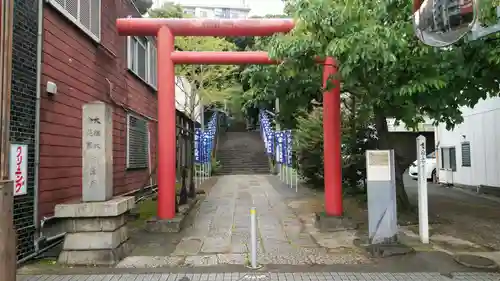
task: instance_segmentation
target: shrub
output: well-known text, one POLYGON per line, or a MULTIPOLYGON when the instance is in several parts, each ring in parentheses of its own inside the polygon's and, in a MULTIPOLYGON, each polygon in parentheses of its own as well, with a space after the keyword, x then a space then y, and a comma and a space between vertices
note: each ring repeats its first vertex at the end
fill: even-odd
MULTIPOLYGON (((294 151, 297 158, 298 168, 299 172, 313 188, 323 188, 324 184, 324 175, 323 170, 324 166, 323 149, 323 111, 322 107, 316 107, 308 114, 297 119, 297 128, 294 134, 294 151)), ((343 122, 342 133, 342 168, 344 193, 351 194, 365 193, 366 164, 365 161, 365 150, 376 148, 376 136, 374 128, 368 122, 343 122)))
POLYGON ((293 143, 298 165, 299 172, 312 187, 318 188, 322 188, 324 180, 323 177, 323 168, 324 164, 323 153, 323 139, 322 114, 323 112, 321 107, 316 107, 308 114, 306 116, 297 118, 297 127, 294 133, 293 143))

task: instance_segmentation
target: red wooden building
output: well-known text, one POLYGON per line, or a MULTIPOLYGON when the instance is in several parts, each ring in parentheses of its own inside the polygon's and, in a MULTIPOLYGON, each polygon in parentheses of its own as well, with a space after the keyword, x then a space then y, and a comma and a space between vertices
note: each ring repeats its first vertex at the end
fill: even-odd
POLYGON ((43 225, 47 226, 49 221, 54 222, 52 215, 57 204, 81 199, 82 176, 82 105, 92 101, 102 101, 114 106, 113 127, 114 195, 129 193, 155 183, 156 143, 157 136, 156 45, 154 38, 118 36, 115 23, 117 18, 142 16, 132 0, 16 0, 14 12, 13 73, 11 128, 11 144, 27 145, 26 186, 15 198, 14 220, 18 234, 18 260, 25 260, 35 255, 37 241, 49 234, 41 231, 43 225))
POLYGON ((84 103, 99 100, 114 105, 114 176, 115 194, 122 194, 142 187, 148 184, 151 170, 150 162, 155 162, 156 106, 156 46, 152 38, 129 38, 118 35, 115 27, 116 17, 141 16, 131 0, 102 1, 98 0, 87 1, 49 0, 44 8, 42 74, 42 87, 40 121, 40 157, 39 180, 39 217, 50 216, 56 204, 80 198, 82 182, 82 107, 84 103), (51 94, 46 90, 53 82, 57 87, 57 94, 51 94), (72 7, 71 2, 79 5, 72 7))

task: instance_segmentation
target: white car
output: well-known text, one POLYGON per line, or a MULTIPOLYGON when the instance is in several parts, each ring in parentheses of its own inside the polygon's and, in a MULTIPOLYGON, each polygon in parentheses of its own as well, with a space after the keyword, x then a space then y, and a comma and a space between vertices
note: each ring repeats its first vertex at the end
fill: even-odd
MULTIPOLYGON (((433 152, 426 156, 426 175, 427 179, 432 181, 436 181, 436 154, 437 153, 433 152)), ((418 179, 418 173, 417 160, 415 160, 410 166, 408 170, 409 176, 413 179, 418 179)))

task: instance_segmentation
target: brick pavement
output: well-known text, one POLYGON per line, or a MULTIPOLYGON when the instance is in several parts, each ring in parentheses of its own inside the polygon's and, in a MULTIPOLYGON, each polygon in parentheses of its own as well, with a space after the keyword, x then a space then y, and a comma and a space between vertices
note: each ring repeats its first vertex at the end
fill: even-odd
MULTIPOLYGON (((331 233, 319 233, 312 224, 314 214, 310 214, 311 218, 299 218, 287 204, 285 198, 276 189, 270 181, 271 176, 261 175, 229 175, 220 177, 196 213, 193 224, 182 231, 183 237, 173 253, 167 257, 132 254, 119 263, 118 268, 133 268, 175 266, 208 266, 224 264, 245 264, 249 254, 249 242, 250 226, 249 219, 251 207, 257 207, 259 244, 258 251, 260 264, 287 264, 300 265, 323 264, 363 264, 369 262, 365 256, 351 243, 355 238, 355 231, 350 231, 331 233)), ((162 247, 155 243, 154 247, 162 247)))
POLYGON ((328 272, 326 273, 260 273, 252 278, 244 278, 247 273, 217 273, 195 274, 127 274, 105 275, 49 275, 27 276, 19 276, 17 281, 200 281, 204 280, 225 281, 248 280, 296 281, 369 281, 421 281, 447 281, 451 280, 474 281, 496 281, 500 280, 500 274, 496 273, 454 273, 450 276, 437 273, 356 273, 328 272))

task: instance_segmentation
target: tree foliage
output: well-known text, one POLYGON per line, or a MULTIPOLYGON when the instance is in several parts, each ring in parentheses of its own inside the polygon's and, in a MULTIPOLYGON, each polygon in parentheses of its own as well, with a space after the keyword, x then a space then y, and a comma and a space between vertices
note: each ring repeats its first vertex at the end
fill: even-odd
MULTIPOLYGON (((238 89, 236 67, 231 65, 176 65, 176 75, 184 77, 189 81, 191 87, 183 87, 182 83, 177 83, 181 89, 185 89, 189 88, 194 92, 190 93, 186 93, 192 100, 193 104, 197 103, 195 98, 196 94, 200 97, 200 101, 205 105, 216 104, 220 104, 238 89)), ((216 37, 181 37, 177 36, 175 39, 175 49, 181 51, 230 51, 238 49, 236 45, 222 38, 216 37)), ((161 8, 155 9, 150 9, 148 13, 150 17, 159 18, 181 18, 185 16, 180 6, 170 3, 166 3, 161 8)))
POLYGON ((151 9, 149 9, 148 12, 149 17, 154 18, 181 18, 185 16, 183 13, 182 7, 180 5, 176 5, 171 3, 166 3, 159 8, 151 9))
MULTIPOLYGON (((236 73, 237 67, 232 65, 176 65, 176 74, 185 77, 192 83, 192 87, 200 96, 205 104, 224 101, 232 92, 233 88, 237 82, 236 78, 236 73)), ((175 46, 184 51, 228 51, 235 50, 236 46, 222 38, 212 37, 176 37, 175 46)))
MULTIPOLYGON (((388 134, 386 118, 395 118, 413 128, 427 116, 438 122, 446 123, 449 129, 462 121, 461 106, 472 106, 489 95, 497 95, 499 90, 496 74, 500 71, 498 42, 483 40, 472 42, 463 42, 450 48, 436 49, 422 45, 414 36, 411 18, 412 12, 411 1, 399 0, 372 1, 366 0, 288 0, 286 4, 286 11, 297 20, 297 27, 288 35, 277 35, 265 41, 257 40, 256 47, 269 51, 271 57, 284 61, 278 66, 258 66, 246 69, 244 75, 251 85, 249 92, 253 103, 266 102, 278 97, 284 100, 281 110, 286 116, 299 116, 299 126, 303 131, 307 119, 317 119, 318 113, 303 115, 311 110, 313 104, 321 104, 321 68, 314 64, 314 58, 331 56, 336 59, 341 80, 342 90, 356 99, 356 105, 367 118, 360 118, 359 123, 375 125, 377 140, 376 146, 380 149, 394 149, 394 141, 388 134)), ((409 202, 403 186, 402 174, 409 160, 397 156, 397 176, 398 206, 403 209, 409 209, 409 202)), ((355 139, 366 138, 356 135, 357 129, 349 134, 355 139)), ((291 127, 294 120, 288 120, 291 127)), ((359 128, 355 124, 350 128, 359 128)))

